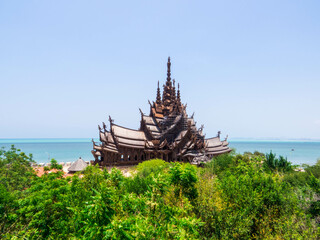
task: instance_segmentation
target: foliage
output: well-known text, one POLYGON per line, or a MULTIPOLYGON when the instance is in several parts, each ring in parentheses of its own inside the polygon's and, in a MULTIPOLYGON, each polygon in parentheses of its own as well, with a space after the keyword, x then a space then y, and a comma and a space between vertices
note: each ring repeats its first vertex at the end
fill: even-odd
POLYGON ((9 150, 0 149, 0 182, 8 191, 21 190, 25 189, 25 188, 30 186, 30 181, 35 175, 35 174, 31 166, 34 162, 32 158, 32 154, 27 155, 16 148, 12 145, 9 150))
POLYGON ((286 238, 296 238, 296 237, 309 239, 316 238, 317 230, 312 220, 308 219, 307 215, 299 203, 299 196, 279 175, 264 171, 261 167, 261 158, 253 158, 249 162, 246 156, 242 156, 242 162, 239 155, 234 157, 236 164, 231 168, 227 169, 221 177, 217 177, 205 169, 201 174, 203 176, 198 186, 199 196, 196 203, 196 211, 205 223, 204 228, 204 232, 208 238, 233 239, 260 238, 258 239, 281 238, 286 234, 286 238))
POLYGON ((54 169, 61 170, 63 169, 62 165, 58 164, 57 160, 53 159, 51 159, 50 164, 50 169, 54 169))
POLYGON ((50 166, 46 166, 44 167, 44 171, 48 171, 54 169, 61 170, 63 169, 62 165, 58 164, 58 163, 55 159, 51 159, 50 164, 50 166))
POLYGON ((276 154, 274 154, 271 152, 268 154, 266 154, 266 158, 263 165, 265 168, 273 171, 277 171, 288 172, 293 171, 294 167, 285 157, 281 156, 278 157, 280 158, 276 158, 276 154))
POLYGON ((265 158, 265 154, 258 151, 254 151, 253 153, 251 152, 243 152, 245 153, 242 155, 246 155, 250 157, 250 158, 253 157, 258 157, 265 158))
MULTIPOLYGON (((30 166, 31 158, 11 147, 10 153, 2 152, 1 156, 0 215, 0 238, 9 239, 170 239, 319 239, 319 222, 320 206, 319 201, 320 181, 316 174, 316 167, 312 166, 305 172, 288 171, 290 165, 276 160, 275 155, 269 156, 267 166, 264 162, 264 156, 258 153, 239 155, 232 153, 216 157, 203 168, 197 168, 187 163, 168 163, 158 159, 143 162, 137 166, 133 176, 125 178, 119 169, 101 169, 97 166, 89 166, 81 173, 65 178, 62 171, 47 173, 40 177, 35 176, 30 166), (14 168, 8 168, 7 162, 20 164, 14 168), (6 181, 5 174, 16 178, 6 181), (15 186, 14 181, 22 180, 19 186, 15 186), (28 169, 28 175, 20 169, 28 169), (15 171, 25 175, 17 176, 15 171)), ((50 167, 59 168, 57 162, 52 162, 50 167)))
POLYGON ((222 154, 224 155, 219 155, 213 158, 212 161, 209 162, 205 164, 205 168, 212 174, 216 174, 218 175, 222 173, 225 170, 233 166, 234 166, 235 163, 233 154, 222 154))
POLYGON ((145 161, 141 163, 139 163, 137 167, 137 171, 138 171, 140 176, 145 177, 149 176, 151 173, 156 174, 168 167, 168 163, 163 160, 159 159, 155 159, 153 160, 145 161))
POLYGON ((176 196, 181 196, 182 193, 185 197, 186 197, 192 200, 196 198, 198 194, 195 185, 198 179, 197 180, 196 167, 189 164, 185 164, 175 163, 169 172, 170 183, 177 187, 175 191, 176 196))
POLYGON ((31 186, 32 179, 36 176, 31 165, 34 161, 32 159, 32 154, 27 155, 16 148, 12 145, 9 150, 5 150, 4 148, 0 149, 0 238, 3 233, 12 229, 12 225, 17 221, 17 216, 16 211, 19 206, 15 200, 23 196, 23 190, 31 186))
POLYGON ((305 165, 303 166, 305 171, 309 174, 311 175, 311 174, 317 178, 320 178, 320 163, 318 160, 316 164, 312 166, 308 165, 305 165))
POLYGON ((26 190, 26 197, 20 200, 19 203, 20 207, 18 211, 23 224, 26 226, 26 230, 22 229, 19 233, 19 236, 29 236, 37 239, 39 238, 44 239, 50 237, 57 238, 61 238, 66 234, 68 230, 65 226, 68 226, 70 219, 70 211, 67 207, 70 205, 69 194, 71 194, 68 180, 62 177, 62 172, 58 172, 56 173, 44 174, 43 176, 34 180, 31 187, 26 190))
POLYGON ((307 185, 308 185, 310 175, 308 173, 304 172, 291 172, 284 175, 283 180, 285 182, 289 183, 291 186, 296 187, 301 187, 301 188, 306 186, 307 185))

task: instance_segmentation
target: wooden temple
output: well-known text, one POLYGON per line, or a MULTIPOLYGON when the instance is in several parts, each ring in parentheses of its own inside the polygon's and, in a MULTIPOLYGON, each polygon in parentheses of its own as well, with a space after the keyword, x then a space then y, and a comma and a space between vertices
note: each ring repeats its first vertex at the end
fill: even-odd
POLYGON ((186 110, 187 105, 181 103, 179 84, 176 92, 175 87, 175 79, 171 80, 171 63, 169 56, 167 64, 167 77, 165 85, 163 86, 162 98, 158 81, 156 101, 151 103, 149 100, 150 108, 150 115, 145 115, 140 108, 141 116, 140 126, 139 130, 135 130, 116 125, 113 120, 109 117, 110 126, 108 130, 104 122, 102 127, 98 126, 99 130, 100 144, 93 142, 93 148, 92 153, 95 159, 95 163, 101 166, 128 165, 137 164, 143 161, 151 159, 158 158, 168 161, 183 161, 198 165, 209 160, 214 156, 232 151, 228 146, 227 138, 222 141, 220 139, 220 132, 214 137, 206 139, 203 133, 203 125, 197 129, 193 116, 188 116, 186 110))

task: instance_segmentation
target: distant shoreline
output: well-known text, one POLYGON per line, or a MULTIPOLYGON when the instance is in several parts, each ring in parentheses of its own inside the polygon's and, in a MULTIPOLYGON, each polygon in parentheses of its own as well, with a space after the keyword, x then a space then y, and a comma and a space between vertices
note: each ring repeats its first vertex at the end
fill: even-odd
MULTIPOLYGON (((53 158, 60 162, 72 162, 81 157, 86 161, 94 160, 91 152, 93 148, 92 139, 86 138, 30 138, 28 139, 24 138, 14 139, 2 138, 0 141, 0 148, 4 147, 7 150, 13 145, 27 154, 32 154, 34 160, 38 163, 48 163, 53 158)), ((299 140, 295 139, 288 140, 270 139, 246 139, 233 139, 229 140, 229 147, 236 149, 237 153, 251 152, 258 151, 264 153, 268 153, 271 151, 279 156, 280 155, 288 158, 288 160, 295 164, 301 165, 302 164, 315 164, 320 157, 320 141, 303 139, 299 140)), ((93 139, 98 143, 99 139, 93 139)))

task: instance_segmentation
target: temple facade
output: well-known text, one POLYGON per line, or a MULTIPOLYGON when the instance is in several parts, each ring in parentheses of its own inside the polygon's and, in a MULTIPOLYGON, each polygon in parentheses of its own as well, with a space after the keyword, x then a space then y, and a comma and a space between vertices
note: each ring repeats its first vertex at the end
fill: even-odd
POLYGON ((179 85, 175 89, 175 80, 171 78, 171 64, 169 56, 167 64, 167 77, 163 88, 162 97, 158 80, 156 100, 151 103, 149 100, 150 108, 150 113, 147 115, 140 110, 141 115, 140 128, 135 130, 116 125, 111 117, 109 116, 110 127, 107 129, 105 122, 99 129, 100 144, 93 142, 93 148, 92 153, 95 159, 95 164, 102 166, 127 165, 137 164, 143 161, 155 158, 159 158, 168 161, 180 161, 189 162, 193 164, 199 165, 210 160, 214 156, 232 151, 228 146, 227 138, 220 140, 220 132, 214 137, 206 139, 203 133, 203 125, 198 129, 192 116, 188 116, 186 110, 187 105, 181 102, 179 85))

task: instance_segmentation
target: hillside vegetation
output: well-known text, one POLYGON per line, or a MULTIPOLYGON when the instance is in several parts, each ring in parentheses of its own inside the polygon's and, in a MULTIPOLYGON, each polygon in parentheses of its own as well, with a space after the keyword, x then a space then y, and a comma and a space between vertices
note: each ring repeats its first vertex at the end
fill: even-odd
POLYGON ((0 238, 5 239, 319 239, 320 201, 320 163, 313 166, 304 166, 306 172, 296 172, 293 165, 282 157, 278 157, 274 154, 248 153, 237 155, 233 153, 219 156, 203 167, 198 168, 187 163, 168 163, 158 159, 147 161, 138 165, 131 177, 124 177, 120 170, 114 168, 110 171, 100 169, 96 166, 89 166, 83 173, 64 178, 62 172, 50 173, 37 177, 30 165, 33 158, 12 147, 8 150, 0 149, 0 238))

